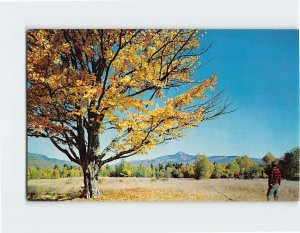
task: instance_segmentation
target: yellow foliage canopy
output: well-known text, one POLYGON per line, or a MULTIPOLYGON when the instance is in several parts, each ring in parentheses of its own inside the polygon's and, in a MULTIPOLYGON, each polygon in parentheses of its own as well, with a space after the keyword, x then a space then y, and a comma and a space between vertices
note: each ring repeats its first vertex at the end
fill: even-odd
POLYGON ((103 163, 137 154, 145 153, 158 144, 183 136, 182 131, 198 125, 201 121, 220 114, 220 111, 209 116, 216 106, 215 102, 207 100, 207 89, 214 90, 217 80, 215 75, 201 81, 195 75, 194 71, 200 63, 199 58, 203 50, 200 49, 200 42, 205 32, 196 30, 92 30, 30 30, 27 34, 27 66, 28 136, 48 137, 58 149, 67 154, 71 160, 80 163, 88 158, 94 158, 103 163), (115 130, 118 135, 104 148, 100 148, 101 136, 108 130, 115 130), (110 157, 103 159, 110 153, 114 154, 110 157), (172 95, 168 94, 170 90, 172 95))

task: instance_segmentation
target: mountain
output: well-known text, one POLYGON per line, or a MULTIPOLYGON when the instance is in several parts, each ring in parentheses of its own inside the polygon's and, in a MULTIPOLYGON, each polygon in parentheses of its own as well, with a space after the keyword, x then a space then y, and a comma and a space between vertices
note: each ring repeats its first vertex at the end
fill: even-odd
POLYGON ((65 164, 74 166, 78 166, 78 165, 70 161, 63 160, 52 158, 50 158, 46 156, 41 154, 37 154, 28 152, 27 155, 28 167, 32 167, 47 168, 52 168, 56 165, 59 166, 59 167, 64 165, 65 164))
MULTIPOLYGON (((139 160, 127 161, 130 163, 134 165, 140 164, 141 165, 148 166, 151 164, 156 165, 160 163, 161 164, 165 165, 168 163, 176 163, 180 164, 181 163, 186 164, 186 163, 190 164, 194 162, 196 158, 196 155, 189 155, 185 153, 180 151, 175 154, 158 157, 154 159, 143 160, 139 160)), ((237 156, 226 156, 218 155, 216 156, 212 156, 208 157, 209 161, 212 163, 229 163, 233 161, 235 159, 239 157, 237 156)), ((252 160, 256 162, 261 163, 262 161, 261 159, 253 158, 249 158, 252 160)))
POLYGON ((209 161, 212 163, 229 163, 233 161, 235 159, 239 157, 237 156, 224 156, 218 155, 216 156, 212 156, 208 157, 209 161))
POLYGON ((195 160, 196 156, 190 155, 185 154, 185 153, 180 151, 175 154, 171 155, 167 155, 163 156, 153 159, 144 160, 140 160, 128 161, 132 164, 150 165, 151 164, 155 165, 159 164, 159 163, 164 165, 168 163, 191 163, 195 160))
MULTIPOLYGON (((134 165, 139 165, 150 166, 150 164, 156 165, 160 163, 161 164, 166 165, 167 163, 190 164, 194 162, 196 158, 196 155, 189 155, 185 153, 180 151, 175 154, 162 156, 158 157, 154 159, 139 160, 127 161, 134 165)), ((28 167, 51 168, 52 168, 56 165, 60 167, 65 164, 74 166, 78 166, 78 165, 70 161, 63 160, 52 158, 46 156, 41 154, 37 154, 28 152, 28 167)), ((207 157, 211 163, 229 163, 239 156, 226 156, 218 155, 217 156, 213 156, 207 157)), ((261 159, 253 158, 249 158, 252 160, 259 163, 263 163, 261 159)))

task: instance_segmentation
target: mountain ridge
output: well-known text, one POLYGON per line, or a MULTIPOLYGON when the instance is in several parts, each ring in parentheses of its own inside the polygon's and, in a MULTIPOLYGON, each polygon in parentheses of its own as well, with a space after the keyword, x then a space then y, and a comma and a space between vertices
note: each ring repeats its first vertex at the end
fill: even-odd
MULTIPOLYGON (((150 166, 150 164, 155 165, 161 164, 165 165, 169 163, 186 164, 190 164, 194 162, 196 158, 196 155, 189 155, 184 152, 180 151, 176 153, 168 155, 160 156, 156 158, 152 159, 136 160, 126 161, 133 165, 139 165, 150 166)), ((58 166, 62 166, 66 164, 69 166, 78 166, 78 165, 70 161, 53 158, 51 158, 45 155, 33 153, 28 152, 28 167, 50 168, 56 165, 58 166)), ((212 163, 222 163, 220 164, 229 163, 240 156, 228 155, 229 156, 220 155, 215 155, 213 156, 208 156, 209 161, 212 163)), ((249 158, 252 160, 259 163, 262 163, 262 159, 254 158, 249 158)), ((204 155, 199 155, 202 156, 204 155)))
MULTIPOLYGON (((196 158, 196 155, 190 155, 185 153, 185 152, 180 151, 176 153, 171 155, 169 155, 161 156, 153 159, 137 160, 127 161, 131 164, 146 165, 154 164, 152 165, 162 164, 164 165, 168 163, 187 163, 189 164, 194 162, 196 158)), ((222 155, 216 155, 212 156, 208 156, 209 161, 212 163, 220 163, 224 164, 225 163, 229 163, 241 156, 227 155, 228 156, 222 155)), ((249 158, 253 161, 260 163, 262 163, 262 160, 257 158, 249 158)), ((204 155, 199 155, 202 156, 204 155)))
POLYGON ((27 161, 28 167, 32 167, 47 168, 51 168, 55 166, 56 165, 60 167, 64 165, 65 164, 69 166, 78 166, 78 165, 71 161, 64 160, 53 158, 51 158, 45 155, 41 154, 34 153, 28 152, 27 155, 27 161))

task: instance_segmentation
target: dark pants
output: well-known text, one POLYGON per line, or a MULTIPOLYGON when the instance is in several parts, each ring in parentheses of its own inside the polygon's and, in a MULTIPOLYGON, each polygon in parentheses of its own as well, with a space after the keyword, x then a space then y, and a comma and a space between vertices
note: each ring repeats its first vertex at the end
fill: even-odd
POLYGON ((280 185, 279 184, 275 184, 273 185, 269 185, 269 188, 267 193, 267 197, 268 201, 270 201, 272 197, 273 196, 274 196, 274 200, 276 200, 277 201, 279 197, 279 189, 280 185))

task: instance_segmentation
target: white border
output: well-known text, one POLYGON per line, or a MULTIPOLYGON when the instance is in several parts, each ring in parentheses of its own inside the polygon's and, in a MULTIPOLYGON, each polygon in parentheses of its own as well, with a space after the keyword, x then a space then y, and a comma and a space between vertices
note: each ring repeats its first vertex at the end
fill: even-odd
POLYGON ((285 231, 289 230, 300 231, 300 226, 298 222, 300 215, 300 205, 295 203, 169 203, 73 203, 29 202, 25 201, 25 30, 29 28, 249 28, 298 28, 298 0, 196 0, 138 1, 121 0, 121 1, 82 2, 26 3, 0 3, 0 89, 1 108, 0 133, 1 173, 2 231, 6 233, 11 232, 21 233, 72 232, 76 233, 111 232, 174 232, 205 231, 255 231, 274 230, 285 231))

